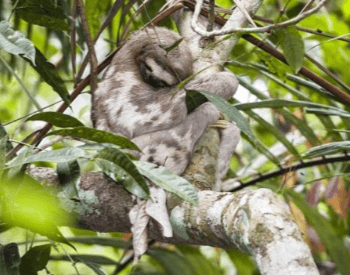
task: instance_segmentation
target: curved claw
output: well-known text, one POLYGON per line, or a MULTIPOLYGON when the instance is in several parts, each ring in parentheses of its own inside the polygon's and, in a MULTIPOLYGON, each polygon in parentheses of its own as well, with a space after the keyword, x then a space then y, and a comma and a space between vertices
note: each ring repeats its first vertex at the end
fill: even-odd
POLYGON ((226 121, 228 120, 219 119, 219 120, 210 125, 210 127, 222 129, 227 129, 232 122, 226 121))

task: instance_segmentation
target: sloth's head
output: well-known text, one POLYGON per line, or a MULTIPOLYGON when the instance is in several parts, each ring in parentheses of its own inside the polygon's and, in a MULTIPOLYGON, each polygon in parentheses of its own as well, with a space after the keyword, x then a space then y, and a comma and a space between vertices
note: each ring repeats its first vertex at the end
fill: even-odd
MULTIPOLYGON (((183 41, 168 52, 161 47, 161 45, 171 46, 178 41, 181 37, 175 33, 165 28, 155 28, 153 29, 148 29, 138 33, 136 36, 139 44, 138 52, 135 52, 136 56, 136 60, 142 77, 144 81, 154 87, 166 87, 175 85, 188 77, 192 74, 192 65, 193 61, 192 56, 185 42, 183 41)), ((129 42, 136 43, 135 39, 131 39, 129 42)))

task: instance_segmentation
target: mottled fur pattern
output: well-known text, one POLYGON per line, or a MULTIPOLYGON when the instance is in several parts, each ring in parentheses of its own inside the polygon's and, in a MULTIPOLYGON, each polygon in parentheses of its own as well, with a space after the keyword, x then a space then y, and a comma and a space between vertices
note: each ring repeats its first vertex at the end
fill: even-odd
POLYGON ((94 93, 92 99, 92 121, 96 128, 123 135, 138 145, 142 152, 140 160, 154 163, 164 166, 178 174, 182 174, 187 167, 197 141, 202 137, 208 126, 219 119, 219 110, 210 102, 205 103, 198 107, 191 113, 187 114, 185 98, 185 89, 204 90, 217 94, 227 99, 235 93, 238 83, 234 75, 226 72, 221 72, 197 78, 187 84, 184 89, 176 92, 176 85, 191 75, 193 61, 192 56, 184 40, 175 48, 167 52, 158 45, 171 45, 180 39, 179 35, 167 29, 158 27, 139 31, 130 38, 115 56, 111 64, 107 69, 98 88, 94 93))

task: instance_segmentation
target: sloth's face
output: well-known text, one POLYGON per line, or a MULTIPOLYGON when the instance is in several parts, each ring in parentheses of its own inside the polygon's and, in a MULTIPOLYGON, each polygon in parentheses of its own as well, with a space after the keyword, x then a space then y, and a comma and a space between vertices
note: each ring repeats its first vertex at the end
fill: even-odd
POLYGON ((140 61, 139 66, 141 75, 144 81, 152 86, 157 88, 170 87, 178 84, 181 80, 179 76, 177 76, 175 71, 163 66, 163 65, 156 60, 151 57, 148 57, 144 60, 140 61))
POLYGON ((192 75, 192 57, 186 44, 182 42, 174 48, 167 52, 160 45, 167 43, 166 45, 170 45, 178 40, 178 36, 170 37, 159 37, 156 39, 151 36, 147 38, 153 42, 151 43, 146 43, 139 51, 136 58, 136 62, 140 72, 143 81, 156 88, 171 87, 181 82, 181 81, 192 75))

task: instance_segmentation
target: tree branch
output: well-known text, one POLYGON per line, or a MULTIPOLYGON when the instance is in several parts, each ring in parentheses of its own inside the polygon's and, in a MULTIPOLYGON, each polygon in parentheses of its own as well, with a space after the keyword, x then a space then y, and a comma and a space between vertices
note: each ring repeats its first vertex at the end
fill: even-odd
MULTIPOLYGON (((348 155, 341 155, 343 156, 329 157, 324 157, 321 159, 313 160, 306 162, 300 162, 292 164, 272 172, 261 175, 259 175, 252 179, 246 182, 242 183, 238 186, 233 188, 231 183, 228 187, 224 185, 224 191, 228 191, 233 192, 240 190, 246 187, 251 186, 259 182, 265 181, 265 180, 282 175, 286 173, 292 172, 309 167, 340 162, 350 161, 350 156, 348 155)), ((234 185, 237 185, 237 182, 235 182, 234 185)))
MULTIPOLYGON (((293 220, 286 204, 268 189, 260 189, 256 191, 244 190, 233 194, 208 191, 199 191, 199 205, 192 205, 183 201, 173 195, 169 195, 168 207, 175 236, 171 238, 164 238, 158 225, 152 220, 149 226, 149 237, 158 241, 176 244, 209 245, 226 249, 239 248, 254 256, 262 274, 278 274, 282 275, 301 274, 313 275, 318 273, 309 249, 305 243, 298 227, 293 220), (284 252, 288 246, 288 253, 284 252)), ((101 232, 117 231, 122 232, 130 232, 131 225, 128 216, 129 212, 134 204, 131 195, 124 190, 122 186, 117 184, 109 178, 100 173, 82 174, 79 191, 80 202, 60 197, 65 209, 76 214, 78 218, 76 226, 80 228, 101 232)), ((51 168, 33 168, 28 172, 39 181, 58 183, 57 173, 51 168)))
MULTIPOLYGON (((314 8, 304 11, 294 18, 284 22, 271 25, 263 27, 251 27, 253 28, 236 27, 222 28, 224 29, 209 32, 200 27, 197 22, 199 18, 200 11, 203 4, 203 0, 197 0, 195 9, 191 25, 195 32, 205 37, 226 35, 234 33, 238 33, 242 34, 247 33, 270 32, 271 30, 286 27, 292 25, 294 25, 309 16, 316 12, 325 4, 327 0, 323 0, 318 3, 314 8)), ((245 8, 249 13, 253 9, 258 8, 262 2, 259 0, 244 1, 245 8)))

